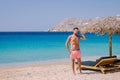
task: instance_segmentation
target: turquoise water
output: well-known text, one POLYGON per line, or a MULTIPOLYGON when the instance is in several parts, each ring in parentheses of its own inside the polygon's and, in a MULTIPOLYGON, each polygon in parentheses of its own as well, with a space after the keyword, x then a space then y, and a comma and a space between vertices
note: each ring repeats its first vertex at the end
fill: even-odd
MULTIPOLYGON (((73 33, 69 32, 0 32, 0 64, 2 63, 6 63, 23 62, 46 61, 46 60, 59 59, 69 58, 69 55, 65 47, 65 42, 68 36, 69 35, 73 33)), ((80 44, 82 55, 82 57, 87 56, 105 56, 109 55, 109 51, 108 36, 107 34, 103 35, 101 35, 90 33, 85 34, 87 40, 82 40, 81 39, 80 44)), ((113 35, 113 55, 120 55, 120 35, 113 35)))

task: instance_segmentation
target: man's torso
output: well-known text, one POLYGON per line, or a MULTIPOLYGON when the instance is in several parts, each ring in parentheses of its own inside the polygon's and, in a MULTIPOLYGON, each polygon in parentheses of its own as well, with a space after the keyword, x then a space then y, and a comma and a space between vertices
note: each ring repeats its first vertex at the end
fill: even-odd
POLYGON ((79 37, 75 35, 71 35, 70 39, 71 47, 70 45, 71 50, 78 50, 79 48, 79 37))

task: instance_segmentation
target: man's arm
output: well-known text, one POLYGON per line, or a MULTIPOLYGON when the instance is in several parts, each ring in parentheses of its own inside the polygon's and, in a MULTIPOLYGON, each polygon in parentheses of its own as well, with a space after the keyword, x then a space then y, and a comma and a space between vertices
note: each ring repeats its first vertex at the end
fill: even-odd
POLYGON ((86 40, 86 38, 84 34, 81 34, 83 35, 79 38, 82 40, 86 40))
POLYGON ((70 35, 66 41, 66 44, 65 45, 69 53, 71 53, 68 45, 70 41, 70 37, 71 37, 70 35))
POLYGON ((81 30, 80 31, 80 35, 81 33, 80 39, 82 40, 86 40, 85 34, 84 36, 85 31, 81 30))

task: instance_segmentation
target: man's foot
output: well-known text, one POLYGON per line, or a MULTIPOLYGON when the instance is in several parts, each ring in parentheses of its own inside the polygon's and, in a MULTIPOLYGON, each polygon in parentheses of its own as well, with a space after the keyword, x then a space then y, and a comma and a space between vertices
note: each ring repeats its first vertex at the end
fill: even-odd
POLYGON ((79 73, 82 74, 82 72, 79 73))
POLYGON ((73 72, 74 75, 77 75, 75 74, 77 73, 73 72))
POLYGON ((80 69, 80 74, 82 74, 82 71, 80 69))

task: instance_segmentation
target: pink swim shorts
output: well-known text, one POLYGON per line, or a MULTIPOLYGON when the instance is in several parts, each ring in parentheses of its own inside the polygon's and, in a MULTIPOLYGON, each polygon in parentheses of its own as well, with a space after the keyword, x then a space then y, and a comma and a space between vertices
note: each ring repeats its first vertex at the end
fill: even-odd
POLYGON ((79 50, 73 50, 72 52, 71 50, 70 58, 73 59, 80 58, 81 56, 81 51, 79 50))

